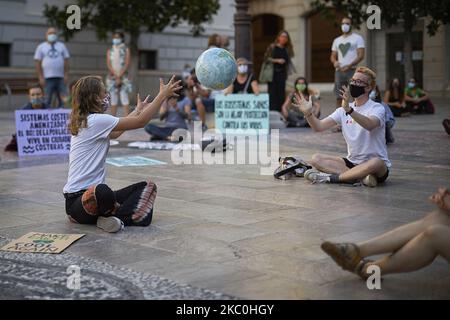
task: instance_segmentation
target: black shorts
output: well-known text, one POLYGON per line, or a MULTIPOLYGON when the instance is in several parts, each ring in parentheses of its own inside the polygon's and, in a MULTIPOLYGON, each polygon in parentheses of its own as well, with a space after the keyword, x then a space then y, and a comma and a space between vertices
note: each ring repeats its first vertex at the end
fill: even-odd
MULTIPOLYGON (((351 169, 358 165, 352 162, 346 158, 342 158, 344 161, 347 167, 347 168, 351 169)), ((389 175, 389 169, 387 169, 386 174, 381 177, 377 177, 377 181, 378 183, 382 183, 386 181, 389 175)))

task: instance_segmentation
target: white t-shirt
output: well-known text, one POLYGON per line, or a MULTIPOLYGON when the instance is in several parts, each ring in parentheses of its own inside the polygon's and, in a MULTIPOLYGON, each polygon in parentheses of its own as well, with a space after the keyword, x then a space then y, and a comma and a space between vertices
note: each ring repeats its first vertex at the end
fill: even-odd
POLYGON ((331 51, 336 51, 338 54, 338 61, 341 67, 349 65, 357 58, 357 49, 361 48, 365 48, 364 40, 361 35, 354 33, 349 34, 351 35, 344 37, 344 35, 337 38, 333 41, 332 47, 331 51))
POLYGON ((70 55, 65 45, 61 42, 57 42, 52 45, 48 42, 43 42, 37 47, 35 52, 34 59, 41 61, 44 77, 45 79, 50 78, 64 78, 64 60, 70 58, 70 55))
POLYGON ((87 189, 91 186, 101 184, 105 182, 105 174, 106 176, 105 165, 106 158, 109 148, 109 135, 119 122, 120 119, 107 114, 90 114, 87 119, 87 128, 82 128, 77 136, 72 136, 70 153, 69 158, 69 167, 68 180, 63 190, 64 193, 72 193, 87 189))
POLYGON ((374 116, 378 118, 380 122, 380 126, 370 131, 365 129, 356 122, 350 115, 346 115, 343 108, 339 108, 328 117, 335 121, 337 124, 341 125, 344 138, 347 144, 348 152, 347 159, 355 164, 359 164, 369 160, 374 157, 377 157, 383 160, 388 168, 392 167, 388 157, 385 136, 385 109, 382 105, 369 99, 365 104, 356 108, 354 102, 349 104, 357 112, 368 117, 374 116))

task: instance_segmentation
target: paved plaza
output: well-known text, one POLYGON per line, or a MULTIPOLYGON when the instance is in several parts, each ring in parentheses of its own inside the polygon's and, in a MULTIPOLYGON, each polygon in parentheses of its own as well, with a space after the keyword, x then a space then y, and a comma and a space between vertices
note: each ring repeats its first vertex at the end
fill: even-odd
MULTIPOLYGON (((133 155, 164 161, 167 165, 139 167, 116 167, 108 165, 107 183, 115 189, 150 178, 159 186, 153 223, 149 228, 128 228, 117 234, 107 234, 94 227, 70 224, 66 217, 62 190, 67 178, 68 158, 58 156, 19 159, 16 154, 4 153, 3 149, 14 130, 13 112, 0 112, 0 245, 30 232, 82 233, 87 235, 58 256, 0 253, 0 298, 173 298, 209 299, 226 298, 262 299, 450 299, 450 266, 440 257, 430 267, 414 273, 384 276, 381 290, 368 290, 365 283, 355 276, 341 270, 319 249, 322 241, 360 241, 421 217, 434 206, 426 200, 440 185, 450 187, 450 137, 445 133, 441 124, 443 118, 450 118, 450 101, 436 98, 437 114, 397 119, 394 134, 396 141, 387 148, 393 165, 390 177, 385 185, 374 188, 319 184, 313 185, 301 178, 282 181, 259 174, 259 167, 255 165, 175 165, 171 163, 170 151, 149 151, 126 148, 128 142, 149 139, 143 130, 128 132, 120 138, 120 145, 110 148, 110 157, 133 155), (82 293, 69 292, 65 286, 65 267, 78 263, 82 268, 82 293)), ((306 159, 318 151, 339 155, 346 155, 346 146, 341 133, 313 133, 309 128, 283 129, 280 133, 280 155, 299 155, 306 159)), ((323 112, 326 116, 332 111, 333 101, 330 95, 322 100, 323 112)))

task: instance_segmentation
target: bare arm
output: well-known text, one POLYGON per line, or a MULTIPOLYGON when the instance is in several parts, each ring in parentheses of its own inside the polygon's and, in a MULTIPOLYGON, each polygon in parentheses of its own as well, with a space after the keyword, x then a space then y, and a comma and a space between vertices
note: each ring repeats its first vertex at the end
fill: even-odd
POLYGON ((338 68, 339 67, 338 56, 337 51, 332 51, 331 53, 330 60, 334 67, 334 68, 338 68))
POLYGON ((161 79, 160 80, 160 91, 157 97, 150 103, 148 101, 149 97, 143 101, 140 101, 140 98, 138 94, 138 108, 143 109, 142 113, 138 116, 121 118, 116 126, 113 131, 123 131, 136 129, 144 127, 152 118, 156 114, 160 108, 163 101, 172 95, 176 95, 175 91, 178 91, 183 88, 179 85, 180 81, 175 82, 175 77, 174 75, 166 86, 161 79))
MULTIPOLYGON (((120 137, 125 131, 112 131, 109 137, 111 139, 116 139, 120 137)), ((127 116, 128 117, 135 117, 139 115, 142 110, 140 111, 139 112, 138 108, 134 108, 136 109, 127 116)))
POLYGON ((45 82, 43 74, 42 65, 42 61, 40 60, 35 60, 35 66, 36 70, 40 85, 44 88, 45 82))
POLYGON ((232 83, 230 86, 225 89, 223 93, 225 94, 223 95, 227 95, 232 93, 233 91, 234 86, 232 83))
POLYGON ((255 95, 259 95, 260 93, 258 82, 255 80, 254 79, 251 83, 252 88, 253 92, 255 95))
POLYGON ((312 99, 306 100, 302 94, 295 93, 295 99, 297 103, 292 105, 299 108, 301 112, 305 115, 305 118, 308 122, 312 129, 316 132, 321 132, 332 128, 337 124, 334 120, 328 117, 322 120, 318 119, 312 112, 313 105, 312 104, 312 99))
POLYGON ((351 64, 351 66, 355 66, 357 65, 364 59, 365 55, 365 48, 358 48, 357 51, 357 57, 351 64))
POLYGON ((289 96, 287 97, 286 97, 285 101, 282 106, 281 108, 282 114, 286 120, 288 116, 288 109, 290 106, 291 105, 290 96, 289 96))

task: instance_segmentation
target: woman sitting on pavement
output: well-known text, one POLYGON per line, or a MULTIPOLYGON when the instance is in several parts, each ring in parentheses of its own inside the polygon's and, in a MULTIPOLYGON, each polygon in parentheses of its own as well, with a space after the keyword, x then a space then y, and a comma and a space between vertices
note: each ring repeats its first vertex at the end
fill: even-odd
POLYGON ((432 114, 434 113, 434 107, 429 98, 428 94, 421 88, 417 84, 415 79, 411 78, 408 83, 408 85, 405 91, 405 101, 407 106, 413 114, 419 114, 423 113, 432 114))
POLYGON ((406 106, 405 101, 404 89, 399 79, 395 78, 390 81, 389 87, 386 91, 384 95, 383 102, 389 106, 391 110, 395 117, 404 117, 410 115, 410 109, 406 106))
POLYGON ((237 77, 233 83, 226 90, 225 88, 224 94, 252 94, 259 95, 260 91, 259 88, 258 83, 253 74, 248 72, 249 70, 249 65, 252 63, 246 59, 241 57, 237 59, 238 71, 237 77))
POLYGON ((370 240, 358 244, 350 243, 338 243, 324 242, 321 247, 341 267, 345 270, 355 273, 364 279, 370 276, 367 271, 369 266, 379 266, 382 275, 393 273, 411 272, 426 267, 434 261, 440 255, 450 263, 450 200, 448 188, 439 188, 437 193, 431 196, 429 200, 437 205, 436 209, 420 220, 401 226, 370 240), (368 260, 364 258, 381 254, 389 254, 375 261, 368 260))
POLYGON ((309 89, 307 80, 303 77, 300 77, 295 80, 294 88, 295 87, 294 91, 287 97, 282 107, 282 113, 284 117, 288 124, 286 125, 289 127, 310 127, 302 112, 298 108, 293 106, 292 101, 296 92, 298 94, 302 93, 306 100, 312 99, 312 112, 316 118, 320 118, 320 104, 315 96, 315 92, 309 89))

